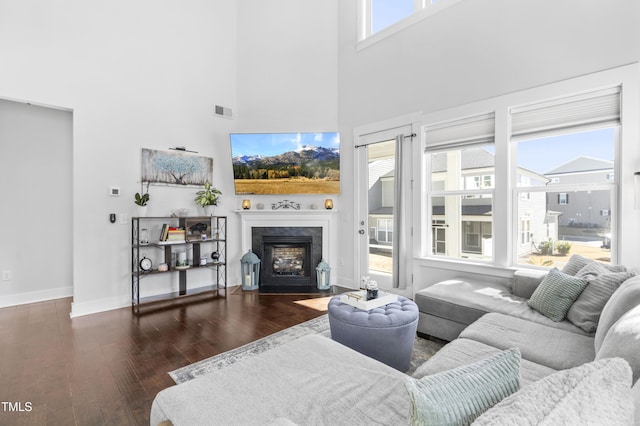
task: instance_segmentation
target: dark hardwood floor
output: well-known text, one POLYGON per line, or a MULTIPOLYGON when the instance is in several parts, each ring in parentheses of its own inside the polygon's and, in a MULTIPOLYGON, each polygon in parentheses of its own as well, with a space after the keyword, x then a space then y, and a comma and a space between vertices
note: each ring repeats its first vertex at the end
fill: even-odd
POLYGON ((230 290, 226 296, 149 312, 136 316, 127 308, 75 318, 69 318, 72 300, 68 298, 0 309, 0 425, 148 425, 151 403, 157 392, 174 384, 167 372, 242 345, 325 313, 294 302, 325 295, 261 295, 230 290))

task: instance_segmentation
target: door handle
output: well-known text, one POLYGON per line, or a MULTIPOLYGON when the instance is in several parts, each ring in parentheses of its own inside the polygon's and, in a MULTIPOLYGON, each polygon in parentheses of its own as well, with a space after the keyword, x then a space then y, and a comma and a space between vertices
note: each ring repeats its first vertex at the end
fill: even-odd
POLYGON ((365 234, 365 230, 361 229, 357 232, 360 232, 358 233, 364 235, 365 234))

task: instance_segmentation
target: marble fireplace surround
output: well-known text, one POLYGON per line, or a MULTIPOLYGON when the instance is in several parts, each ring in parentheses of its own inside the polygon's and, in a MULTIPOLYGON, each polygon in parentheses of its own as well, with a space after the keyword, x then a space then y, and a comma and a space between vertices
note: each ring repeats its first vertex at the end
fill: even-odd
POLYGON ((252 248, 252 227, 268 227, 270 228, 281 227, 287 228, 292 227, 318 227, 322 228, 322 257, 332 267, 331 282, 332 286, 336 284, 336 273, 334 272, 338 263, 337 246, 337 210, 235 210, 241 220, 241 246, 243 254, 252 248))

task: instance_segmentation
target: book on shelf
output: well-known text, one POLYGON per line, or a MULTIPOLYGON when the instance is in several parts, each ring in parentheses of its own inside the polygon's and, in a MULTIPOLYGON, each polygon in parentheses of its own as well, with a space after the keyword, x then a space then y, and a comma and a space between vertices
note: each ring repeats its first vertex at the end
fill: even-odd
POLYGON ((170 242, 185 242, 186 238, 186 232, 184 228, 174 227, 167 224, 163 224, 161 230, 159 238, 159 243, 170 242))
POLYGON ((357 291, 343 293, 340 297, 341 302, 355 307, 362 310, 370 310, 398 301, 397 295, 378 290, 378 298, 367 300, 367 290, 361 290, 357 291))

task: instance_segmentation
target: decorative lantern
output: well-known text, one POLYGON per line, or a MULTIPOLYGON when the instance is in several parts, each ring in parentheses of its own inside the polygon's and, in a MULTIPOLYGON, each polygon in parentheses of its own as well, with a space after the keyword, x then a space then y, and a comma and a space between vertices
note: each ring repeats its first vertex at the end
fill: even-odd
POLYGON ((250 250, 241 258, 241 266, 242 288, 244 290, 253 290, 258 289, 259 283, 260 264, 261 262, 259 258, 250 250))
POLYGON ((251 201, 248 199, 244 199, 242 202, 242 208, 245 210, 247 210, 251 208, 251 201))
POLYGON ((330 287, 330 271, 331 269, 328 263, 323 259, 319 263, 316 268, 317 274, 317 286, 319 290, 328 290, 330 287))
POLYGON ((333 201, 332 199, 326 199, 324 203, 325 209, 329 210, 333 209, 334 206, 333 201))

